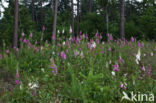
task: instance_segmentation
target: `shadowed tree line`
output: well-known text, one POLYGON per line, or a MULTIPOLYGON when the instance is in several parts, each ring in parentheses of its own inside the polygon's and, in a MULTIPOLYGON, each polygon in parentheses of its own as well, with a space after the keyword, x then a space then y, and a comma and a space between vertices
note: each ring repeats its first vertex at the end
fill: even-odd
POLYGON ((91 38, 97 31, 105 36, 109 33, 112 33, 115 38, 130 38, 132 35, 139 39, 154 40, 156 39, 156 34, 155 36, 156 28, 156 2, 153 0, 143 0, 141 3, 136 0, 75 0, 77 1, 75 4, 74 0, 13 0, 5 0, 9 4, 7 8, 5 8, 1 0, 0 1, 0 5, 5 9, 4 16, 0 21, 0 44, 1 46, 3 41, 10 45, 17 46, 20 36, 23 31, 28 38, 30 33, 34 33, 33 37, 37 40, 40 40, 42 33, 42 27, 45 27, 44 35, 43 40, 49 40, 53 37, 55 42, 56 34, 58 33, 58 29, 60 33, 65 30, 64 36, 71 36, 69 35, 75 36, 80 35, 80 33, 88 33, 91 38), (72 31, 72 35, 68 32, 71 25, 72 31))

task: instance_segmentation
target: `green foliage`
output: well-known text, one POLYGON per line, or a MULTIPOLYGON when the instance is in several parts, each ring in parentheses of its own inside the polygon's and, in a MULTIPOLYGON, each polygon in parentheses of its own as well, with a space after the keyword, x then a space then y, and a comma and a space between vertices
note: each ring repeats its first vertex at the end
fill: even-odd
POLYGON ((80 23, 80 30, 82 30, 82 32, 90 34, 90 35, 88 36, 93 37, 97 31, 98 30, 100 32, 104 32, 105 30, 105 21, 104 23, 105 19, 106 18, 99 16, 101 15, 97 15, 96 13, 89 13, 85 15, 82 17, 83 22, 80 23))
POLYGON ((125 28, 126 38, 131 38, 132 36, 137 38, 140 39, 142 38, 142 34, 141 36, 142 32, 139 30, 140 28, 136 26, 136 24, 132 21, 128 21, 130 22, 126 23, 125 28), (132 33, 132 31, 133 31, 133 32, 132 33))
MULTIPOLYGON (((41 46, 33 45, 32 43, 33 48, 31 49, 29 45, 23 44, 23 48, 20 48, 19 51, 11 50, 9 54, 3 53, 3 57, 0 61, 0 68, 2 72, 0 86, 4 86, 8 79, 10 79, 10 85, 13 86, 12 90, 10 91, 5 90, 3 94, 3 90, 1 95, 0 102, 9 101, 12 103, 14 102, 18 103, 23 102, 53 102, 60 101, 66 103, 74 102, 91 103, 97 103, 95 102, 103 103, 107 102, 109 103, 120 102, 123 95, 122 92, 125 91, 129 95, 131 91, 143 93, 155 93, 156 88, 154 84, 156 83, 155 78, 155 73, 156 71, 152 68, 156 68, 155 59, 156 55, 156 51, 154 51, 155 45, 151 45, 151 42, 144 42, 144 47, 140 48, 141 52, 141 60, 139 65, 135 62, 136 57, 132 55, 138 52, 137 42, 129 42, 122 47, 120 46, 124 44, 124 41, 120 42, 110 42, 106 44, 102 50, 103 44, 96 44, 96 48, 92 50, 86 46, 89 42, 82 40, 79 44, 75 44, 70 41, 70 49, 66 44, 63 49, 63 47, 56 47, 51 44, 46 43, 41 46), (18 67, 20 77, 18 78, 20 81, 20 85, 15 85, 15 80, 17 79, 15 71, 18 67), (116 63, 119 63, 119 70, 113 76, 112 72, 116 63), (59 54, 63 51, 66 53, 66 60, 62 59, 59 54), (82 57, 79 55, 75 56, 75 50, 80 52, 80 48, 84 56, 82 57), (57 70, 57 75, 52 71, 55 70, 49 66, 56 64, 57 70), (119 86, 123 83, 126 82, 127 86, 126 90, 125 90, 119 86), (150 75, 147 75, 148 69, 151 65, 152 70, 150 75), (35 84, 38 86, 33 90, 30 84, 35 84), (120 55, 123 60, 120 64, 119 57, 120 55), (146 67, 145 71, 141 70, 143 65, 146 67), (37 47, 40 50, 38 51, 33 50, 37 47), (153 56, 149 56, 152 51, 153 56), (112 50, 108 51, 111 46, 112 50), (104 53, 100 53, 103 49, 104 53), (50 61, 52 57, 54 61, 50 61), (68 48, 68 53, 65 52, 68 48), (34 97, 34 94, 36 90, 36 94, 34 97), (135 84, 132 83, 135 82, 135 84)), ((62 44, 63 40, 56 42, 62 44)), ((128 102, 126 99, 122 102, 128 102)))
MULTIPOLYGON (((2 44, 1 40, 2 41, 3 40, 6 40, 4 41, 8 44, 11 44, 13 39, 13 26, 14 28, 13 19, 14 21, 13 12, 13 8, 11 7, 5 9, 4 18, 1 20, 0 29, 1 27, 0 31, 0 44, 2 44)), ((31 19, 31 17, 29 13, 27 8, 23 6, 20 6, 19 13, 19 25, 18 34, 21 34, 23 31, 28 37, 31 31, 32 32, 33 32, 35 28, 35 24, 34 23, 31 19)))

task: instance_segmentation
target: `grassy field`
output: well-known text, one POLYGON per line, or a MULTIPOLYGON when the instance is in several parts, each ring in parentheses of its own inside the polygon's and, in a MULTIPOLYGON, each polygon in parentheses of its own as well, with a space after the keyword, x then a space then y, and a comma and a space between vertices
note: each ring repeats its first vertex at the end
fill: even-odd
POLYGON ((46 42, 41 45, 32 42, 32 40, 22 38, 20 44, 20 48, 8 48, 4 46, 0 55, 0 103, 67 103, 129 103, 133 102, 130 100, 122 99, 124 92, 130 97, 132 92, 138 94, 136 97, 137 98, 139 94, 147 94, 148 98, 144 97, 142 101, 136 100, 140 103, 148 102, 151 103, 150 100, 156 101, 155 96, 153 99, 151 95, 156 95, 156 42, 136 41, 133 37, 128 41, 124 39, 122 40, 114 40, 110 35, 108 42, 102 42, 102 39, 100 35, 96 35, 93 40, 88 40, 88 37, 85 35, 80 36, 82 37, 61 39, 58 38, 56 47, 51 43, 46 42))

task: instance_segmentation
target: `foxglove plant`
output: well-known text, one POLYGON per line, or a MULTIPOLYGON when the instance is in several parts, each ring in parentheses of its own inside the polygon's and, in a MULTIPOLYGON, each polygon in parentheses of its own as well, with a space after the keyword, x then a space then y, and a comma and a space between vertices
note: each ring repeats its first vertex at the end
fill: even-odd
POLYGON ((145 66, 142 66, 141 70, 144 71, 145 71, 145 66))
POLYGON ((118 63, 113 66, 114 70, 113 68, 114 72, 118 72, 119 71, 119 67, 118 63))
POLYGON ((46 27, 45 29, 45 26, 42 26, 42 31, 45 31, 46 27))
POLYGON ((150 75, 151 73, 152 68, 151 65, 148 69, 147 74, 150 75))
POLYGON ((137 45, 139 48, 140 46, 140 42, 138 40, 137 45))
POLYGON ((66 54, 62 51, 60 54, 61 57, 64 61, 66 58, 66 54))
POLYGON ((23 38, 25 35, 23 31, 21 35, 23 38))
POLYGON ((20 83, 19 78, 20 76, 19 75, 18 68, 16 71, 16 85, 19 85, 20 83))
POLYGON ((142 41, 141 46, 142 49, 144 47, 144 43, 142 41))
POLYGON ((55 64, 53 59, 50 59, 51 64, 50 65, 51 68, 53 73, 55 74, 53 75, 57 75, 58 71, 57 70, 57 66, 55 64))
POLYGON ((72 33, 72 29, 70 25, 70 28, 69 33, 72 33))
POLYGON ((62 33, 63 35, 65 31, 65 30, 63 28, 62 33))
POLYGON ((151 51, 150 56, 153 56, 153 52, 152 53, 151 51))
POLYGON ((127 83, 126 82, 122 83, 121 81, 120 86, 121 89, 122 87, 125 91, 127 88, 127 83))
POLYGON ((33 35, 32 34, 31 32, 29 36, 31 39, 33 35))
POLYGON ((124 61, 120 55, 119 58, 119 63, 123 63, 124 61))
POLYGON ((10 52, 10 50, 8 48, 6 51, 6 54, 9 54, 10 52))

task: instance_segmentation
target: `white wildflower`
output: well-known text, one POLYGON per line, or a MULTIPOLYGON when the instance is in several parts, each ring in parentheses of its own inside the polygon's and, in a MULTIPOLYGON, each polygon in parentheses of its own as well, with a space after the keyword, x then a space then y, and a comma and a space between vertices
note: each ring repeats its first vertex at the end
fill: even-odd
POLYGON ((135 60, 138 65, 140 63, 138 62, 142 59, 140 58, 141 56, 140 47, 138 50, 138 54, 136 56, 136 60, 135 60))
POLYGON ((59 29, 58 32, 57 30, 58 34, 60 33, 59 29))
POLYGON ((106 67, 107 69, 109 65, 107 61, 106 63, 106 67))
POLYGON ((152 53, 151 51, 150 56, 153 56, 153 52, 152 53))
POLYGON ((111 72, 113 76, 115 76, 115 72, 113 71, 111 72))
POLYGON ((74 50, 74 55, 75 57, 79 55, 81 53, 77 50, 74 50))
POLYGON ((65 30, 64 32, 64 28, 62 31, 62 34, 64 34, 65 30))
POLYGON ((41 68, 41 70, 44 74, 45 71, 44 68, 41 68))
POLYGON ((90 47, 90 49, 96 48, 96 44, 97 43, 93 42, 90 47))
POLYGON ((65 45, 65 41, 64 40, 63 45, 65 45))
POLYGON ((110 59, 109 64, 112 64, 112 61, 110 59))
POLYGON ((55 52, 53 50, 52 54, 55 55, 55 52))
POLYGON ((80 54, 81 58, 84 58, 84 55, 82 51, 80 54))
POLYGON ((28 85, 30 89, 34 89, 39 87, 38 84, 39 83, 31 83, 31 81, 28 85))

